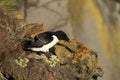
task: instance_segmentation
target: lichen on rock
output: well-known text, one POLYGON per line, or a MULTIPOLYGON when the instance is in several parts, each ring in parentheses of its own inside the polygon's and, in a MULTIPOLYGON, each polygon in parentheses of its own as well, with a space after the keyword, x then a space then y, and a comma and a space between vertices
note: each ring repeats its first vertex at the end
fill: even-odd
POLYGON ((95 80, 93 79, 97 80, 95 79, 99 76, 100 78, 103 74, 103 70, 102 67, 99 66, 98 62, 98 58, 97 53, 92 50, 88 48, 84 45, 80 43, 75 40, 72 40, 68 42, 66 41, 60 41, 58 45, 55 46, 55 50, 56 54, 57 55, 59 60, 60 60, 60 64, 64 65, 61 67, 69 70, 67 71, 70 71, 71 74, 78 79, 87 80, 95 80))
POLYGON ((25 68, 26 67, 28 62, 29 62, 29 59, 25 58, 19 58, 15 60, 16 64, 20 66, 21 67, 25 68))
POLYGON ((37 55, 36 54, 35 59, 42 59, 45 63, 51 67, 55 67, 59 62, 59 58, 58 60, 57 56, 53 55, 50 56, 50 58, 46 57, 46 55, 42 54, 41 55, 37 55))

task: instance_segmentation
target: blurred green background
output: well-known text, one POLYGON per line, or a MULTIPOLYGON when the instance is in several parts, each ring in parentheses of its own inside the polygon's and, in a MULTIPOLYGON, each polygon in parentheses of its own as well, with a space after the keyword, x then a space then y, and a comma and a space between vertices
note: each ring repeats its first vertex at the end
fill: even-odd
POLYGON ((23 20, 28 24, 35 23, 44 24, 44 25, 46 28, 46 30, 50 30, 54 31, 58 30, 62 30, 66 32, 70 38, 74 38, 83 43, 87 46, 92 49, 98 53, 99 61, 100 65, 103 66, 105 72, 103 77, 98 79, 101 80, 119 80, 120 78, 120 57, 119 59, 120 53, 120 6, 120 0, 0 0, 0 6, 4 8, 10 12, 17 13, 21 14, 23 20))

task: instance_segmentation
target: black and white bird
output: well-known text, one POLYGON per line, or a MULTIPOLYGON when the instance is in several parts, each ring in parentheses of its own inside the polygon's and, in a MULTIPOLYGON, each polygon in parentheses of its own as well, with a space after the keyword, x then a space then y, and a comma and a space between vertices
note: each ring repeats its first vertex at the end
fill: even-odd
POLYGON ((35 36, 33 41, 25 41, 23 45, 23 49, 26 50, 28 50, 36 52, 50 52, 50 50, 53 46, 59 42, 59 40, 62 40, 69 41, 69 39, 65 32, 61 31, 52 32, 50 31, 46 31, 46 32, 39 34, 35 36))

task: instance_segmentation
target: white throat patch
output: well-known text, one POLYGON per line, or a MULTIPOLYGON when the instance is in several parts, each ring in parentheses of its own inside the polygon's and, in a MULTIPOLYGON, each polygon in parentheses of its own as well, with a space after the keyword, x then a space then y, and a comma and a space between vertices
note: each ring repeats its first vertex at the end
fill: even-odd
POLYGON ((53 47, 58 41, 59 43, 59 39, 54 35, 52 36, 53 38, 53 40, 49 43, 39 48, 29 48, 33 51, 35 51, 40 52, 38 51, 45 52, 49 52, 49 49, 53 47))

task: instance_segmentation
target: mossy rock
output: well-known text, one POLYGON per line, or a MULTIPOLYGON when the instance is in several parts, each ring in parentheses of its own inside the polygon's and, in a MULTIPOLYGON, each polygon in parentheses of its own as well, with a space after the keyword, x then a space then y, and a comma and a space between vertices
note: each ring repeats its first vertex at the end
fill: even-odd
POLYGON ((102 76, 103 74, 103 69, 99 66, 98 62, 98 58, 97 53, 83 45, 83 44, 80 43, 75 40, 72 40, 68 42, 66 41, 60 41, 59 44, 55 46, 55 50, 56 54, 57 55, 59 60, 60 60, 60 64, 64 66, 60 66, 63 68, 69 69, 68 70, 72 75, 70 76, 73 76, 78 79, 83 80, 92 80, 97 79, 98 76, 102 76))

